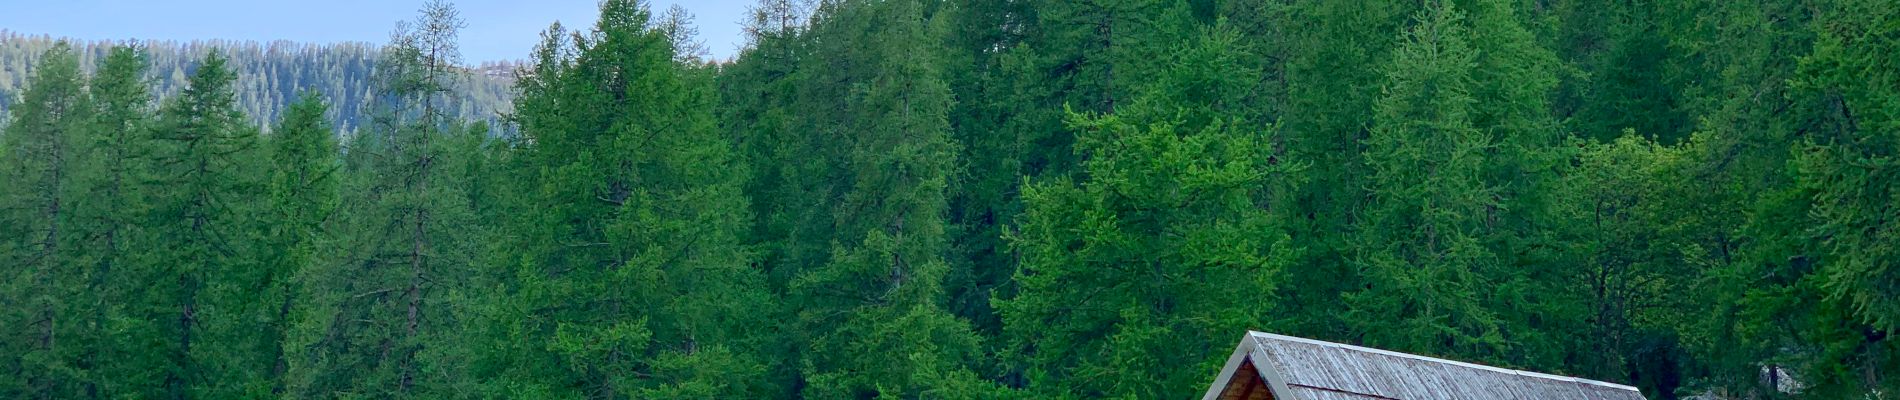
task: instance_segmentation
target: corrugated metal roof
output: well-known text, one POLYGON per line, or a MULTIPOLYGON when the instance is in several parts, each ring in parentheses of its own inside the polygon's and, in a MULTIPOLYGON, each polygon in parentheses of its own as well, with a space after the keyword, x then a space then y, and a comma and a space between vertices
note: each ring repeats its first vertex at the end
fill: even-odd
POLYGON ((1207 400, 1217 397, 1242 364, 1251 364, 1272 391, 1280 400, 1438 400, 1473 399, 1625 400, 1645 400, 1640 391, 1629 386, 1582 379, 1500 368, 1355 346, 1250 331, 1237 348, 1223 373, 1209 390, 1207 400))

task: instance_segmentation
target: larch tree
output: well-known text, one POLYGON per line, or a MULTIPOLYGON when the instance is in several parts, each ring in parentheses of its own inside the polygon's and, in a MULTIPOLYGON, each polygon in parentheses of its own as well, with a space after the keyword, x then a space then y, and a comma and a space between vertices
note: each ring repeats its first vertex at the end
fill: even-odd
POLYGON ((1023 138, 1028 131, 1010 125, 1017 108, 1014 83, 1028 79, 1006 73, 1010 53, 1022 46, 1027 35, 1019 27, 1033 17, 1029 2, 1005 0, 979 0, 942 4, 934 17, 945 21, 944 52, 939 63, 953 96, 959 100, 948 113, 953 138, 959 145, 958 161, 948 193, 948 233, 952 254, 947 260, 951 267, 946 286, 951 312, 969 320, 979 333, 994 336, 1003 326, 989 301, 1000 291, 1005 291, 1017 264, 1003 236, 1020 209, 1019 192, 1027 150, 1023 138))
POLYGON ((953 101, 934 61, 941 41, 921 2, 911 0, 827 2, 819 6, 813 27, 814 60, 830 64, 810 69, 806 79, 833 83, 838 96, 831 98, 818 128, 837 136, 832 146, 842 146, 846 189, 830 214, 835 224, 831 257, 823 264, 801 271, 791 284, 791 296, 797 308, 796 327, 804 344, 805 396, 824 398, 979 398, 988 388, 971 369, 980 355, 977 340, 966 323, 944 310, 946 273, 945 192, 956 152, 946 118, 953 101))
POLYGON ((1297 164, 1275 150, 1273 124, 1236 118, 1224 110, 1245 98, 1259 71, 1247 68, 1238 33, 1226 27, 1210 27, 1165 60, 1175 67, 1154 79, 1152 86, 1112 115, 1074 114, 1070 124, 1077 133, 1077 152, 1085 158, 1076 178, 1026 185, 1021 230, 1009 238, 1025 260, 1014 281, 1021 288, 1014 298, 997 300, 1013 356, 1025 358, 1031 393, 1051 398, 1154 398, 1193 391, 1220 368, 1235 332, 1273 327, 1274 296, 1287 264, 1296 258, 1298 248, 1279 221, 1297 164))
POLYGON ((1283 332, 1310 337, 1346 337, 1351 333, 1335 318, 1346 311, 1339 294, 1364 287, 1349 260, 1354 252, 1353 238, 1340 234, 1354 229, 1362 221, 1356 217, 1369 201, 1365 193, 1369 171, 1364 153, 1387 69, 1383 65, 1402 41, 1401 34, 1418 7, 1416 3, 1367 0, 1304 2, 1230 2, 1225 7, 1224 15, 1247 39, 1243 42, 1263 55, 1249 60, 1261 63, 1257 89, 1265 98, 1253 103, 1268 109, 1254 112, 1280 125, 1281 138, 1274 145, 1284 147, 1289 157, 1308 163, 1290 204, 1286 204, 1289 233, 1305 242, 1300 260, 1289 265, 1288 275, 1305 277, 1306 283, 1290 286, 1279 292, 1282 309, 1297 315, 1288 317, 1283 332))
POLYGON ((1470 72, 1471 125, 1483 132, 1481 180, 1496 202, 1492 209, 1473 215, 1482 218, 1478 239, 1498 257, 1497 263, 1475 271, 1491 284, 1490 289, 1479 292, 1485 308, 1498 311, 1501 338, 1519 349, 1496 362, 1520 367, 1553 370, 1567 366, 1575 359, 1572 331, 1583 323, 1583 306, 1574 288, 1585 287, 1573 281, 1543 278, 1574 275, 1578 268, 1575 251, 1565 245, 1564 228, 1580 225, 1557 217, 1564 205, 1564 181, 1575 156, 1558 121, 1551 115, 1551 99, 1559 81, 1560 61, 1556 54, 1539 44, 1524 13, 1511 1, 1475 0, 1454 3, 1466 16, 1470 48, 1476 52, 1470 72))
POLYGON ((83 376, 77 375, 91 303, 77 298, 84 293, 84 276, 75 246, 84 235, 73 232, 74 212, 82 186, 75 181, 85 156, 86 129, 90 127, 91 107, 86 78, 71 46, 61 42, 43 53, 17 106, 13 108, 0 142, 5 158, 0 159, 0 175, 7 183, 0 196, 0 262, 8 266, 0 275, 0 299, 11 306, 1 314, 0 368, 9 378, 0 378, 0 393, 21 398, 50 399, 82 396, 83 376))
POLYGON ((1693 310, 1694 317, 1664 319, 1653 335, 1678 338, 1686 351, 1670 360, 1637 360, 1631 368, 1707 370, 1701 385, 1735 393, 1772 393, 1780 390, 1773 380, 1759 380, 1763 368, 1780 371, 1795 368, 1819 371, 1828 369, 1793 366, 1790 359, 1821 360, 1831 358, 1813 350, 1802 353, 1821 357, 1786 357, 1790 343, 1853 342, 1824 339, 1850 337, 1839 333, 1853 328, 1839 299, 1822 302, 1825 291, 1817 285, 1824 244, 1811 230, 1818 186, 1801 184, 1805 177, 1798 165, 1807 141, 1820 133, 1834 131, 1834 109, 1839 102, 1826 90, 1799 90, 1803 61, 1815 51, 1819 22, 1831 4, 1743 3, 1705 1, 1684 1, 1674 9, 1695 17, 1672 32, 1672 43, 1684 43, 1696 63, 1688 69, 1714 78, 1697 80, 1685 92, 1690 112, 1697 117, 1697 132, 1684 144, 1698 164, 1685 172, 1683 204, 1658 219, 1685 243, 1682 263, 1698 269, 1692 293, 1703 293, 1673 305, 1676 310, 1693 310), (1790 329, 1795 326, 1828 328, 1790 329))
POLYGON ((287 343, 300 354, 289 354, 287 391, 294 397, 318 397, 340 392, 376 397, 410 398, 453 393, 456 385, 468 383, 452 377, 465 365, 462 337, 452 330, 463 313, 451 299, 463 295, 483 227, 475 218, 467 192, 467 177, 458 173, 472 155, 455 152, 452 144, 471 130, 451 118, 461 104, 451 94, 463 77, 457 40, 464 23, 454 5, 441 1, 428 2, 414 21, 399 23, 379 62, 376 88, 379 101, 370 106, 373 124, 350 139, 343 169, 351 176, 340 184, 341 211, 333 217, 340 232, 326 254, 332 255, 298 282, 314 293, 287 343))
POLYGON ((138 276, 141 264, 131 255, 138 254, 143 228, 139 223, 147 208, 145 180, 151 177, 149 158, 153 141, 150 135, 154 98, 146 75, 150 64, 142 47, 128 45, 112 48, 97 69, 91 87, 95 109, 94 120, 85 142, 87 162, 82 186, 89 201, 77 205, 75 210, 85 242, 89 297, 91 313, 85 327, 92 335, 88 342, 89 352, 76 367, 87 372, 88 397, 105 398, 114 397, 157 386, 152 366, 159 365, 137 340, 142 335, 114 334, 110 332, 152 332, 151 321, 126 318, 132 296, 145 282, 129 278, 138 276))
POLYGON ((141 254, 143 281, 148 283, 143 313, 146 319, 160 321, 162 350, 170 360, 164 367, 163 393, 166 398, 222 397, 247 393, 257 382, 247 378, 254 355, 246 352, 256 342, 256 331, 246 325, 245 310, 256 288, 248 286, 245 278, 256 272, 254 207, 246 200, 259 195, 260 178, 250 173, 259 167, 258 131, 237 108, 233 84, 236 78, 223 54, 213 51, 192 74, 188 88, 162 105, 151 136, 155 143, 150 191, 152 210, 143 220, 143 226, 150 231, 150 239, 139 246, 149 254, 141 254))
POLYGON ((565 38, 558 26, 546 35, 515 116, 525 138, 520 152, 530 183, 519 187, 525 200, 541 206, 523 213, 512 226, 525 234, 507 253, 511 256, 506 300, 490 309, 499 323, 517 327, 504 333, 511 365, 501 372, 509 382, 502 390, 516 394, 603 399, 768 397, 776 391, 762 355, 777 319, 763 275, 751 265, 752 254, 741 242, 750 226, 745 198, 739 194, 746 177, 735 148, 715 123, 713 82, 708 72, 678 45, 691 42, 682 17, 656 18, 643 1, 614 0, 603 3, 594 29, 565 38))
POLYGON ((1497 267, 1500 257, 1484 244, 1489 214, 1497 206, 1496 189, 1484 180, 1485 160, 1492 136, 1474 124, 1473 70, 1478 54, 1471 46, 1471 33, 1463 13, 1447 1, 1435 1, 1419 14, 1387 68, 1388 75, 1363 154, 1370 173, 1365 190, 1370 199, 1354 232, 1356 245, 1350 260, 1365 282, 1365 288, 1344 294, 1349 310, 1343 317, 1359 339, 1372 346, 1429 354, 1459 354, 1484 360, 1500 357, 1509 344, 1500 336, 1497 310, 1487 309, 1480 295, 1489 283, 1483 273, 1497 267))
POLYGON ((1846 0, 1829 3, 1816 20, 1817 39, 1813 54, 1802 59, 1796 84, 1801 91, 1817 93, 1827 102, 1809 106, 1824 111, 1823 123, 1796 161, 1802 187, 1813 195, 1809 236, 1817 239, 1821 267, 1805 279, 1817 317, 1804 335, 1814 353, 1797 363, 1815 394, 1845 397, 1900 390, 1900 346, 1888 336, 1900 327, 1900 268, 1895 265, 1900 256, 1900 205, 1900 135, 1900 61, 1893 56, 1900 48, 1900 17, 1891 4, 1876 1, 1846 0))
POLYGON ((263 323, 267 339, 258 350, 269 354, 265 380, 272 394, 282 394, 292 349, 285 342, 298 316, 293 312, 306 309, 295 304, 307 294, 300 284, 308 267, 322 259, 316 252, 328 243, 328 220, 337 207, 340 163, 336 133, 328 121, 329 107, 315 92, 307 92, 288 108, 267 139, 269 155, 267 192, 270 204, 264 215, 269 245, 258 285, 267 291, 256 302, 274 308, 264 309, 258 316, 263 323))
POLYGON ((1666 144, 1686 141, 1694 128, 1694 115, 1686 112, 1693 101, 1685 90, 1694 84, 1696 52, 1682 47, 1699 46, 1705 38, 1683 37, 1680 33, 1698 26, 1712 28, 1717 26, 1690 19, 1705 11, 1689 5, 1700 1, 1671 1, 1647 2, 1556 1, 1543 10, 1551 15, 1550 49, 1560 55, 1575 71, 1565 74, 1563 84, 1555 94, 1552 112, 1571 121, 1571 125, 1581 137, 1608 141, 1624 133, 1624 129, 1633 129, 1641 135, 1662 139, 1666 144))
MULTIPOLYGON (((734 61, 721 67, 717 80, 719 107, 717 119, 732 140, 748 173, 742 191, 749 199, 751 223, 744 237, 771 293, 784 298, 799 275, 826 262, 835 235, 833 210, 844 189, 842 154, 846 149, 833 129, 819 129, 820 115, 828 115, 834 95, 817 95, 820 88, 807 78, 824 60, 814 58, 810 16, 814 2, 799 0, 761 0, 744 23, 748 44, 734 61), (816 103, 807 99, 827 99, 816 103)), ((784 355, 771 365, 773 375, 783 377, 787 396, 794 395, 803 370, 796 329, 785 329, 787 336, 776 352, 784 355)))

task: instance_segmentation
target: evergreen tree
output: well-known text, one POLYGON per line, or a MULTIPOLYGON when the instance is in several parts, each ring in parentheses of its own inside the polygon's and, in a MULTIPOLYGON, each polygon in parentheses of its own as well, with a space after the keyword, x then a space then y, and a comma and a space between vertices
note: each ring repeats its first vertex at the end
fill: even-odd
POLYGON ((1369 200, 1365 193, 1371 172, 1364 154, 1375 114, 1374 102, 1381 97, 1393 51, 1403 40, 1401 33, 1419 6, 1411 2, 1349 0, 1305 2, 1230 2, 1224 14, 1262 55, 1252 60, 1268 60, 1260 68, 1261 85, 1256 90, 1266 98, 1251 103, 1266 109, 1254 112, 1278 122, 1283 136, 1274 145, 1284 147, 1290 158, 1307 162, 1292 201, 1287 206, 1289 233, 1305 242, 1300 260, 1289 265, 1289 276, 1301 276, 1305 281, 1279 293, 1281 309, 1298 316, 1289 316, 1283 332, 1310 337, 1347 338, 1353 335, 1337 317, 1347 312, 1341 293, 1365 288, 1351 260, 1358 248, 1352 235, 1342 234, 1356 229, 1369 200))
POLYGON ((1569 289, 1583 286, 1553 277, 1572 275, 1578 270, 1574 251, 1565 245, 1564 229, 1581 224, 1561 220, 1565 183, 1575 156, 1551 110, 1561 64, 1556 54, 1540 46, 1519 9, 1511 1, 1478 0, 1455 3, 1467 13, 1471 48, 1476 51, 1471 72, 1471 123, 1488 137, 1482 148, 1482 183, 1494 189, 1495 209, 1479 214, 1487 219, 1480 241, 1500 258, 1495 268, 1478 270, 1494 286, 1479 292, 1487 309, 1498 310, 1502 338, 1520 349, 1501 361, 1519 367, 1554 371, 1573 365, 1578 353, 1595 353, 1570 343, 1577 337, 1566 332, 1581 331, 1583 307, 1569 289))
POLYGON ((944 56, 937 61, 957 101, 950 113, 953 137, 962 148, 949 195, 951 253, 949 290, 951 311, 970 320, 984 334, 1000 333, 1001 321, 987 300, 1010 295, 1009 279, 1018 267, 1004 240, 1014 216, 1022 212, 1020 187, 1024 178, 1054 178, 1075 172, 1080 161, 1072 143, 1077 139, 1065 125, 1065 107, 1086 112, 1109 112, 1138 98, 1153 77, 1170 66, 1162 62, 1173 44, 1187 42, 1206 17, 1193 11, 1203 2, 1139 0, 1075 1, 978 1, 947 2, 931 8, 935 19, 946 21, 944 56))
POLYGON ((1268 125, 1231 117, 1225 108, 1239 106, 1255 76, 1244 64, 1236 31, 1224 27, 1206 30, 1193 45, 1176 51, 1169 61, 1176 66, 1115 116, 1074 116, 1083 181, 1060 180, 1026 186, 1022 233, 1010 237, 1025 259, 1015 281, 1022 287, 1014 299, 998 300, 1012 348, 1027 360, 1031 389, 1043 396, 1089 398, 1154 398, 1192 391, 1220 368, 1234 332, 1267 328, 1281 274, 1296 252, 1275 211, 1286 197, 1294 164, 1274 152, 1268 125))
POLYGON ((1816 92, 1826 103, 1810 105, 1821 110, 1823 121, 1797 162, 1802 188, 1812 194, 1810 237, 1816 238, 1820 267, 1796 287, 1811 290, 1807 300, 1815 317, 1800 337, 1815 351, 1797 363, 1815 395, 1847 397, 1900 390, 1900 347, 1887 336, 1900 326, 1900 293, 1894 259, 1900 255, 1894 221, 1900 218, 1900 160, 1900 144, 1893 133, 1900 131, 1900 62, 1891 55, 1900 50, 1900 17, 1889 3, 1848 0, 1830 3, 1816 19, 1818 36, 1813 54, 1800 62, 1799 90, 1816 92))
POLYGON ((1889 161, 1896 146, 1890 133, 1900 127, 1893 115, 1900 115, 1894 101, 1900 94, 1890 83, 1900 79, 1892 70, 1897 61, 1884 55, 1900 46, 1900 41, 1893 38, 1900 17, 1880 10, 1872 1, 1841 1, 1824 15, 1838 19, 1820 26, 1820 37, 1814 54, 1802 61, 1801 89, 1824 92, 1836 102, 1830 109, 1831 130, 1815 136, 1816 146, 1802 157, 1804 180, 1817 188, 1816 215, 1824 224, 1816 228, 1832 241, 1827 250, 1840 268, 1829 277, 1833 288, 1857 294, 1844 296, 1853 303, 1859 320, 1883 330, 1899 326, 1900 303, 1883 291, 1883 283, 1893 279, 1879 275, 1891 257, 1884 257, 1885 220, 1894 212, 1889 201, 1896 192, 1887 178, 1895 172, 1889 161), (1875 228, 1870 230, 1838 231, 1846 226, 1875 228))
POLYGON ((0 177, 8 183, 0 191, 0 261, 8 266, 0 277, 0 302, 10 305, 0 317, 0 355, 0 367, 8 378, 0 378, 0 395, 42 399, 79 397, 85 377, 79 373, 90 303, 75 298, 83 293, 85 272, 80 270, 75 246, 83 236, 72 233, 75 217, 71 214, 82 187, 75 181, 85 156, 83 142, 92 117, 86 79, 70 46, 61 42, 44 54, 17 108, 12 109, 8 124, 0 139, 5 158, 0 158, 0 177))
POLYGON ((826 90, 840 90, 824 109, 821 129, 837 134, 848 189, 833 209, 833 248, 829 262, 800 272, 790 288, 797 308, 797 326, 806 349, 804 396, 821 398, 920 397, 979 398, 986 389, 971 370, 981 351, 967 324, 943 309, 945 272, 945 192, 956 150, 949 137, 947 114, 953 102, 934 62, 939 41, 920 1, 839 1, 819 6, 813 28, 814 61, 830 64, 808 70, 815 82, 842 82, 826 90))
POLYGON ((520 327, 504 333, 509 345, 506 392, 584 398, 692 398, 769 397, 774 391, 762 355, 775 320, 763 277, 749 264, 751 254, 740 242, 749 225, 741 184, 746 181, 732 145, 714 124, 711 74, 680 53, 681 17, 656 21, 644 2, 616 0, 602 3, 600 23, 591 31, 565 43, 558 26, 547 35, 515 115, 526 141, 520 151, 532 183, 521 188, 529 202, 543 206, 528 211, 512 226, 527 235, 506 251, 514 266, 505 303, 494 307, 498 323, 520 327))
POLYGON ((245 123, 245 116, 235 107, 234 76, 221 53, 212 52, 191 76, 191 85, 160 108, 154 131, 153 174, 149 191, 153 207, 142 223, 151 234, 139 247, 148 253, 139 255, 143 282, 150 282, 141 299, 135 300, 144 319, 161 322, 156 348, 169 359, 163 367, 162 396, 169 398, 222 397, 254 392, 259 381, 243 375, 253 372, 258 337, 254 328, 246 325, 249 301, 258 294, 248 278, 256 272, 254 218, 248 199, 258 196, 258 177, 250 173, 258 167, 257 130, 245 123))
POLYGON ((84 346, 89 350, 76 367, 87 372, 88 397, 107 398, 157 386, 151 366, 162 365, 132 339, 139 336, 112 332, 152 332, 147 322, 127 317, 128 301, 145 282, 127 278, 137 276, 137 244, 142 231, 141 218, 147 210, 144 180, 151 177, 148 160, 153 142, 150 133, 154 100, 147 80, 148 64, 142 47, 130 46, 114 47, 100 65, 91 85, 96 115, 84 145, 87 150, 83 182, 87 202, 79 203, 74 211, 86 241, 83 246, 90 269, 85 289, 89 294, 91 317, 84 325, 90 336, 84 346))
POLYGON ((454 173, 471 155, 454 153, 449 143, 470 131, 449 117, 457 105, 449 94, 458 83, 457 34, 464 24, 455 8, 446 2, 431 1, 413 23, 399 23, 380 63, 374 128, 351 139, 345 169, 352 177, 341 185, 342 211, 336 215, 339 237, 327 254, 333 254, 299 282, 313 292, 288 343, 302 354, 290 355, 287 389, 293 397, 324 397, 334 393, 393 398, 426 397, 457 392, 456 385, 469 383, 455 378, 465 363, 454 327, 462 314, 450 300, 462 295, 482 229, 472 214, 465 176, 454 173))
POLYGON ((339 161, 335 132, 326 119, 328 108, 323 99, 313 92, 308 92, 287 110, 283 119, 273 129, 269 138, 268 191, 269 205, 264 215, 268 244, 260 284, 266 291, 255 303, 276 306, 258 317, 267 335, 262 351, 268 353, 269 364, 264 381, 270 383, 271 394, 282 394, 292 348, 285 343, 293 322, 297 319, 292 311, 303 309, 296 304, 306 293, 299 284, 307 268, 321 259, 316 253, 328 237, 326 224, 337 206, 339 161))
POLYGON ((1011 53, 1006 50, 1021 47, 1026 39, 1024 33, 1014 29, 1034 17, 1029 2, 1005 0, 976 0, 943 5, 936 18, 946 21, 945 52, 938 62, 953 96, 959 100, 948 113, 953 137, 959 146, 958 163, 948 193, 948 234, 951 250, 948 279, 949 309, 960 317, 968 319, 980 334, 992 337, 1001 330, 1001 321, 989 301, 1010 282, 1017 263, 1003 238, 1013 217, 1020 213, 1019 191, 1024 175, 1024 159, 1035 156, 1025 146, 1021 128, 1010 125, 1018 107, 1014 84, 1027 78, 1006 73, 1011 53))
POLYGON ((1388 79, 1366 147, 1370 202, 1364 212, 1364 224, 1356 228, 1358 249, 1351 259, 1368 286, 1345 296, 1350 310, 1344 322, 1370 346, 1431 354, 1453 353, 1490 359, 1501 357, 1508 346, 1500 334, 1498 311, 1487 308, 1479 293, 1491 284, 1483 273, 1500 268, 1498 256, 1483 243, 1490 212, 1497 208, 1496 189, 1484 180, 1485 155, 1492 138, 1474 124, 1473 70, 1477 56, 1464 15, 1448 1, 1439 1, 1420 13, 1388 68, 1388 79))

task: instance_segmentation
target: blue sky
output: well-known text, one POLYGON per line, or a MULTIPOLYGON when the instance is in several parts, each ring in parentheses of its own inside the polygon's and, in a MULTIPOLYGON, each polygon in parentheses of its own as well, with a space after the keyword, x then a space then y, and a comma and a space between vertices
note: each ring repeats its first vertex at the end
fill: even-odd
MULTIPOLYGON (((26 34, 39 34, 86 39, 156 39, 187 40, 198 39, 287 40, 316 43, 347 41, 383 43, 396 21, 412 18, 425 0, 0 0, 0 28, 26 34)), ((598 0, 453 0, 469 24, 462 34, 462 49, 467 62, 525 59, 538 39, 538 33, 557 20, 570 27, 590 27, 596 19, 598 0)), ((694 13, 701 38, 718 59, 734 54, 743 37, 739 23, 754 0, 648 0, 657 12, 678 3, 694 13)))

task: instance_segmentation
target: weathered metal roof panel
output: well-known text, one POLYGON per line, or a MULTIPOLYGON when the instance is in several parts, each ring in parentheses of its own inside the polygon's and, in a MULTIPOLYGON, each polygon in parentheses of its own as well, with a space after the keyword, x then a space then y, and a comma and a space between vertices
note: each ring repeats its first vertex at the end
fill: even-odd
POLYGON ((1506 369, 1334 343, 1254 332, 1249 335, 1241 346, 1261 369, 1262 376, 1276 376, 1300 400, 1364 400, 1369 399, 1402 400, 1534 399, 1541 400, 1645 400, 1633 387, 1581 379, 1506 369))
POLYGON ((1296 395, 1305 400, 1391 400, 1382 397, 1370 396, 1357 394, 1323 390, 1300 386, 1295 386, 1290 389, 1296 395))

